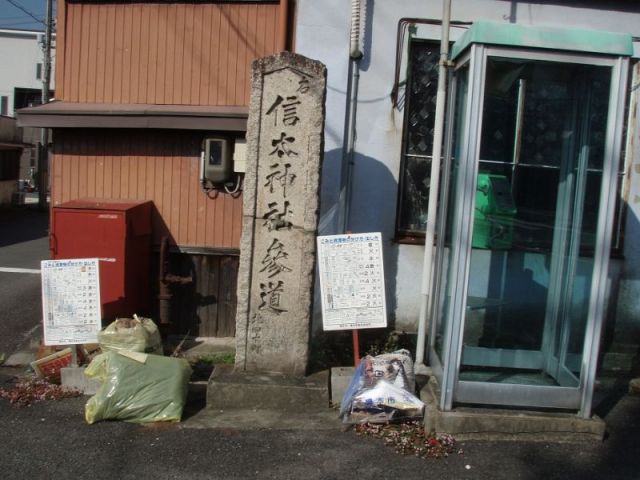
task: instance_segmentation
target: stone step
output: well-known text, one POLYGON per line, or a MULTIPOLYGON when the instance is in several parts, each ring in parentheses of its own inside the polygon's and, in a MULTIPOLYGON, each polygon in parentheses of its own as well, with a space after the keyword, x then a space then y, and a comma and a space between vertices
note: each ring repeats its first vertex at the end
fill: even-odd
POLYGON ((302 413, 329 408, 329 374, 327 370, 305 377, 291 377, 280 374, 270 373, 255 373, 235 372, 232 365, 216 365, 207 387, 207 408, 218 410, 241 409, 263 409, 279 411, 302 413))

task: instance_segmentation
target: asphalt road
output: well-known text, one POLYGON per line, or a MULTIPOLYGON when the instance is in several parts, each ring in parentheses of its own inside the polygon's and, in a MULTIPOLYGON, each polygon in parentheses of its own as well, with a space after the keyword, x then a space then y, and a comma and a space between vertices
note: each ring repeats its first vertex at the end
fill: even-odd
POLYGON ((41 298, 40 275, 28 271, 40 269, 40 260, 49 259, 48 244, 48 213, 39 212, 31 207, 7 211, 0 211, 0 354, 4 353, 8 356, 28 341, 34 330, 40 328, 41 312, 41 298), (13 269, 26 271, 14 272, 13 269))
POLYGON ((579 444, 562 444, 519 442, 464 442, 459 445, 463 452, 444 459, 423 459, 399 455, 377 439, 360 437, 351 431, 200 429, 184 428, 183 424, 144 426, 121 422, 102 422, 87 426, 83 419, 84 398, 39 403, 27 408, 15 408, 0 399, 0 464, 3 470, 3 478, 22 479, 90 478, 94 480, 133 479, 138 480, 193 479, 376 479, 408 480, 413 479, 480 479, 569 480, 614 479, 635 480, 640 479, 638 430, 640 426, 640 397, 625 396, 607 418, 611 433, 605 441, 579 444))

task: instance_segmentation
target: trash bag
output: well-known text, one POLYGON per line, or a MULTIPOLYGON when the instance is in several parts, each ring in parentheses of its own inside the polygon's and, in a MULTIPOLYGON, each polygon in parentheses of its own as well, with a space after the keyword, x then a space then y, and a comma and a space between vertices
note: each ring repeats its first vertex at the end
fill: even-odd
POLYGON ((383 379, 393 384, 410 392, 415 391, 415 377, 412 359, 408 350, 402 349, 391 353, 381 354, 371 358, 371 375, 378 379, 383 379))
POLYGON ((85 406, 85 418, 88 424, 109 419, 140 423, 163 421, 180 422, 187 395, 188 382, 192 372, 188 362, 183 359, 126 351, 116 352, 108 351, 97 356, 85 370, 85 376, 98 380, 101 384, 96 394, 88 400, 85 406))
POLYGON ((119 351, 123 350, 161 355, 163 354, 162 340, 158 329, 155 323, 150 319, 134 315, 134 318, 120 318, 108 325, 105 329, 98 333, 98 340, 102 351, 119 351))
POLYGON ((374 357, 368 355, 362 359, 346 391, 341 403, 340 416, 344 423, 383 423, 400 419, 422 417, 424 409, 424 403, 412 393, 415 387, 415 378, 413 370, 413 363, 408 351, 402 350, 389 354, 385 354, 374 357))

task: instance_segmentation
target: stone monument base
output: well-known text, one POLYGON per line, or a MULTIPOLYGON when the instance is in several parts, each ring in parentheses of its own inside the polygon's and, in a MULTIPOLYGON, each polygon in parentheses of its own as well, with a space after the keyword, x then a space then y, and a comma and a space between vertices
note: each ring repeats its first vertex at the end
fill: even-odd
POLYGON ((317 373, 307 377, 292 377, 275 373, 237 372, 231 365, 216 365, 207 386, 207 409, 219 410, 240 409, 250 409, 269 410, 296 413, 303 413, 329 409, 329 372, 325 371, 317 373))

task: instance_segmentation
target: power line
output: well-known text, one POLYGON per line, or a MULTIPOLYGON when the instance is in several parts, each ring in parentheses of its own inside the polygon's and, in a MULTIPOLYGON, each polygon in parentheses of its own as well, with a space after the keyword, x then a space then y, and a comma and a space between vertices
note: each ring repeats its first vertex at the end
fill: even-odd
POLYGON ((37 17, 29 11, 23 7, 12 0, 6 0, 6 1, 26 14, 41 24, 46 26, 46 23, 41 19, 37 17))
POLYGON ((0 28, 6 28, 15 26, 28 25, 33 25, 34 21, 30 21, 12 22, 6 23, 0 20, 0 28))

